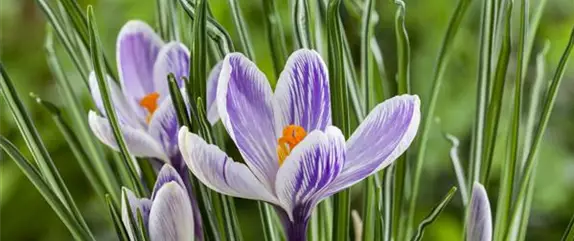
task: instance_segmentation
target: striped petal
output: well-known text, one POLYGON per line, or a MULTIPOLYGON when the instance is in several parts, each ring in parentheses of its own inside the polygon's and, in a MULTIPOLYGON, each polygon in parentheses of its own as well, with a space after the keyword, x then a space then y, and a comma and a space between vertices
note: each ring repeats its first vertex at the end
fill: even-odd
POLYGON ((286 159, 277 174, 276 188, 278 197, 282 207, 284 208, 292 222, 303 222, 309 217, 314 206, 324 197, 323 193, 326 189, 336 178, 340 173, 343 167, 346 153, 344 136, 338 128, 330 126, 326 128, 325 132, 317 130, 312 132, 296 146, 286 159))
POLYGON ((302 127, 309 132, 317 129, 324 130, 327 126, 331 125, 331 108, 329 84, 327 67, 318 53, 312 50, 302 49, 293 53, 289 58, 285 68, 281 74, 275 90, 275 97, 277 105, 275 109, 277 133, 281 133, 282 128, 288 125, 297 125, 302 127))
POLYGON ((360 125, 347 142, 347 159, 345 163, 344 170, 334 184, 330 193, 334 193, 339 191, 356 183, 375 172, 387 166, 400 156, 410 145, 414 138, 418 129, 420 118, 420 102, 418 96, 412 95, 400 95, 392 98, 376 106, 367 117, 360 125))
POLYGON ((137 236, 136 232, 137 228, 132 227, 130 219, 130 210, 134 222, 138 222, 138 215, 137 217, 138 210, 141 214, 143 223, 147 226, 148 223, 150 210, 152 205, 152 201, 146 198, 137 198, 134 193, 130 190, 126 188, 122 188, 122 200, 121 207, 122 217, 122 222, 128 234, 129 238, 133 241, 137 236))
POLYGON ((155 62, 153 71, 154 77, 154 85, 155 89, 160 95, 160 103, 165 97, 169 96, 169 89, 167 80, 167 76, 171 73, 173 73, 177 82, 179 87, 183 87, 183 77, 189 77, 190 57, 190 53, 187 47, 181 43, 177 42, 170 42, 162 47, 158 54, 156 62, 155 62))
MULTIPOLYGON (((160 144, 156 141, 147 133, 141 129, 136 129, 120 123, 120 127, 128 150, 132 155, 139 157, 150 157, 157 158, 161 160, 168 161, 167 155, 164 152, 160 144)), ((109 123, 108 119, 99 116, 91 110, 88 115, 88 119, 90 127, 98 139, 111 148, 119 152, 119 148, 113 134, 113 131, 109 123)))
POLYGON ((174 182, 181 186, 185 191, 185 185, 182 179, 176 170, 170 165, 163 165, 160 171, 157 176, 156 182, 153 189, 152 196, 152 200, 154 200, 157 195, 158 192, 160 188, 167 183, 172 182, 174 182))
POLYGON ((468 224, 467 228, 466 241, 488 241, 492 240, 492 226, 491 211, 488 197, 486 192, 483 186, 479 183, 474 183, 472 196, 470 205, 471 205, 470 215, 468 217, 467 224, 468 224))
POLYGON ((277 203, 276 199, 266 187, 259 181, 245 164, 235 162, 216 146, 208 144, 198 136, 188 131, 187 127, 182 127, 179 133, 179 140, 181 152, 187 165, 193 174, 204 184, 215 191, 228 195, 242 198, 260 200, 266 201, 272 203, 277 203))
POLYGON ((142 97, 155 91, 154 85, 153 74, 154 67, 159 51, 164 43, 159 36, 155 33, 151 27, 142 21, 133 20, 126 23, 122 28, 118 36, 116 46, 116 55, 120 80, 122 85, 122 89, 129 102, 132 106, 140 115, 145 117, 145 113, 143 109, 139 107, 138 103, 142 97))
POLYGON ((170 97, 169 96, 161 102, 160 105, 154 113, 149 123, 148 132, 153 138, 156 142, 160 143, 164 151, 168 157, 172 157, 178 154, 179 151, 177 145, 177 135, 179 127, 176 110, 170 97))
POLYGON ((149 234, 151 240, 176 241, 188 241, 194 239, 194 221, 192 207, 187 193, 184 188, 174 181, 165 183, 158 191, 151 207, 149 218, 149 234))
MULTIPOLYGON (((106 76, 106 80, 108 84, 109 88, 109 92, 112 102, 112 104, 115 110, 117 115, 121 122, 134 127, 142 127, 141 123, 138 119, 130 105, 128 103, 119 86, 108 76, 106 76)), ((91 72, 89 76, 89 83, 90 93, 94 102, 100 113, 101 113, 105 116, 106 114, 100 89, 94 72, 91 72)))
POLYGON ((240 151, 246 163, 256 176, 268 189, 272 190, 278 166, 278 158, 276 152, 277 141, 274 134, 275 130, 271 88, 264 74, 249 60, 240 53, 232 53, 225 57, 219 79, 217 94, 217 107, 223 124, 240 151))
POLYGON ((206 105, 207 111, 207 117, 209 122, 213 125, 220 119, 218 111, 216 98, 218 82, 219 82, 219 77, 222 67, 222 62, 220 62, 214 66, 210 73, 208 77, 207 86, 207 91, 206 95, 207 101, 206 105))

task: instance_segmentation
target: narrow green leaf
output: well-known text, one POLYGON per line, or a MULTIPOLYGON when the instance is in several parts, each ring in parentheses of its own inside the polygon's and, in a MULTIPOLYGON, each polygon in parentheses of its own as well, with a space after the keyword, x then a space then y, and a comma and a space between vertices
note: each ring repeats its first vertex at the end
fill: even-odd
POLYGON ((171 100, 175 109, 177 114, 178 122, 179 126, 186 126, 191 129, 191 122, 184 99, 182 93, 179 88, 177 82, 172 72, 167 77, 171 100))
POLYGON ((129 241, 129 237, 121 219, 121 217, 118 213, 118 209, 113 200, 109 194, 106 194, 105 197, 106 203, 112 219, 114 227, 115 230, 119 240, 122 241, 129 241))
MULTIPOLYGON (((375 5, 372 0, 366 0, 364 4, 363 13, 363 17, 361 23, 361 78, 363 101, 364 113, 369 113, 372 104, 371 102, 371 95, 373 83, 373 79, 370 75, 372 67, 372 56, 370 46, 371 48, 371 40, 374 35, 374 25, 375 21, 372 20, 372 14, 375 8, 375 5)), ((364 220, 365 225, 368 225, 366 220, 364 220)), ((364 233, 364 237, 369 236, 364 233)))
MULTIPOLYGON (((568 61, 574 47, 574 27, 571 32, 570 38, 565 50, 560 60, 553 77, 546 95, 546 97, 535 135, 528 154, 520 182, 518 194, 515 200, 521 200, 525 198, 531 178, 533 178, 533 173, 537 162, 535 161, 538 154, 539 148, 547 126, 558 92, 558 87, 559 87, 564 75, 568 61)), ((515 205, 512 214, 512 219, 518 219, 523 205, 518 203, 520 205, 515 205)), ((514 220, 510 223, 516 222, 514 220)))
POLYGON ((109 164, 106 160, 103 152, 91 130, 87 122, 87 112, 83 107, 80 100, 73 89, 71 80, 66 75, 54 50, 52 33, 51 28, 48 28, 45 44, 44 45, 48 61, 48 65, 57 82, 65 102, 71 115, 72 121, 76 128, 72 128, 74 133, 77 133, 80 144, 89 161, 94 167, 98 177, 100 178, 106 190, 117 204, 120 201, 119 196, 120 186, 109 164))
POLYGON ((425 219, 420 223, 418 227, 417 232, 413 238, 410 240, 417 241, 421 240, 424 234, 425 229, 436 220, 441 213, 444 209, 450 202, 455 193, 456 193, 457 189, 456 187, 452 187, 445 197, 443 197, 442 201, 436 206, 433 209, 425 219))
POLYGON ((207 23, 207 0, 199 0, 196 2, 197 10, 197 17, 194 21, 192 40, 192 46, 191 50, 194 61, 190 61, 190 81, 186 82, 186 89, 188 92, 188 99, 193 100, 200 98, 205 99, 206 88, 207 54, 207 31, 206 27, 207 23))
POLYGON ((422 124, 419 131, 418 142, 418 149, 416 155, 415 165, 413 173, 412 190, 409 202, 408 217, 407 224, 409 237, 413 226, 416 211, 416 207, 423 165, 426 156, 427 144, 434 117, 437 102, 441 89, 443 81, 443 77, 454 42, 455 37, 459 31, 463 19, 469 7, 472 0, 459 0, 455 10, 450 19, 437 59, 432 80, 432 87, 429 100, 422 102, 425 107, 423 111, 427 110, 422 119, 422 124))
POLYGON ((237 0, 228 0, 229 7, 230 7, 233 18, 233 22, 238 33, 240 42, 241 48, 248 58, 255 62, 255 54, 253 50, 245 21, 242 16, 240 8, 237 0))
POLYGON ((292 8, 292 16, 294 32, 297 45, 300 48, 307 48, 314 49, 314 44, 311 40, 311 15, 310 4, 308 0, 294 0, 292 8))
POLYGON ((287 58, 287 50, 285 40, 285 35, 283 29, 281 25, 281 20, 275 4, 275 0, 263 0, 263 10, 265 17, 265 23, 268 40, 270 47, 273 63, 274 69, 274 73, 277 77, 281 72, 287 58))
MULTIPOLYGON (((497 207, 496 221, 494 225, 495 231, 494 236, 496 240, 501 240, 508 235, 509 226, 508 219, 509 221, 510 210, 512 206, 516 175, 519 168, 519 149, 520 133, 522 106, 523 84, 522 70, 523 66, 521 63, 523 62, 528 14, 528 0, 521 0, 519 17, 520 21, 519 34, 519 41, 517 53, 517 67, 516 71, 514 100, 512 120, 510 136, 509 155, 504 168, 504 172, 502 179, 501 190, 499 196, 499 201, 497 207)), ((491 133, 493 136, 497 133, 491 133)))
POLYGON ((459 141, 455 136, 445 133, 445 138, 449 140, 452 146, 449 154, 452 162, 459 186, 461 193, 461 197, 464 206, 468 205, 468 201, 470 197, 467 190, 466 181, 464 171, 462 167, 458 153, 459 141))
POLYGON ((574 241, 574 216, 573 216, 569 223, 569 224, 561 240, 564 241, 574 241))
POLYGON ((94 71, 101 94, 102 99, 107 118, 113 131, 114 137, 118 145, 122 159, 124 168, 127 169, 129 174, 131 183, 130 184, 138 195, 142 196, 147 192, 139 180, 139 176, 134 165, 134 161, 127 148, 124 137, 120 128, 117 114, 111 101, 110 91, 107 80, 105 70, 102 68, 100 42, 97 33, 97 28, 92 7, 88 6, 87 14, 88 16, 88 26, 90 37, 90 52, 94 71))
POLYGON ((104 198, 105 190, 102 183, 95 173, 87 155, 83 149, 81 144, 72 129, 64 120, 61 115, 61 112, 58 107, 51 103, 43 100, 35 94, 31 93, 30 96, 35 99, 37 103, 48 111, 51 115, 58 128, 62 133, 80 166, 83 172, 86 176, 89 182, 95 190, 98 195, 102 198, 104 198))
POLYGON ((499 123, 501 122, 500 118, 502 107, 502 102, 504 94, 504 86, 505 88, 507 70, 511 51, 511 27, 512 17, 513 1, 507 1, 504 17, 504 28, 500 50, 498 58, 498 62, 496 67, 493 84, 492 97, 488 106, 486 124, 486 129, 485 138, 486 142, 483 155, 485 158, 481 179, 481 183, 488 183, 491 168, 494 155, 494 150, 497 140, 499 123))
POLYGON ((0 62, 0 72, 2 76, 0 84, 4 97, 22 135, 42 175, 46 180, 50 188, 60 200, 65 207, 69 209, 74 218, 81 226, 87 237, 85 238, 94 239, 87 225, 75 203, 47 150, 40 136, 16 91, 3 65, 0 62))
POLYGON ((68 229, 74 238, 78 240, 95 240, 89 236, 75 219, 72 213, 68 209, 60 200, 40 173, 18 150, 14 145, 7 140, 4 136, 0 136, 0 148, 11 157, 26 176, 32 183, 51 207, 56 213, 60 219, 68 229))

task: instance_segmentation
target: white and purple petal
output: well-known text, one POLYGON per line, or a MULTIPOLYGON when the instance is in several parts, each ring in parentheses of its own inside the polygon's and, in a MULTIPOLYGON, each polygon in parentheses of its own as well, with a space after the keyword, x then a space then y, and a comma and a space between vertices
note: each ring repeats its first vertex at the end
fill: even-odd
POLYGON ((304 128, 308 132, 315 130, 324 130, 327 126, 331 125, 331 108, 328 72, 327 68, 320 55, 312 50, 302 49, 293 53, 289 58, 276 86, 275 93, 276 107, 275 112, 277 124, 276 123, 277 133, 280 134, 283 128, 288 125, 298 125, 304 128))
POLYGON ((133 20, 126 23, 121 29, 116 42, 116 54, 119 76, 123 92, 132 106, 141 116, 145 117, 145 113, 142 108, 138 108, 140 99, 146 95, 155 91, 154 85, 153 74, 154 66, 159 52, 164 43, 159 36, 155 33, 151 27, 142 21, 133 20))
MULTIPOLYGON (((157 158, 164 161, 168 161, 168 158, 160 144, 151 137, 148 133, 141 129, 136 129, 124 124, 120 124, 120 128, 124 138, 128 151, 133 155, 139 157, 150 157, 157 158)), ((108 119, 99 116, 91 110, 88 115, 88 121, 91 129, 99 140, 114 150, 120 151, 108 119)))
POLYGON ((178 124, 177 114, 170 96, 169 96, 162 101, 157 109, 152 116, 149 125, 148 132, 155 141, 161 144, 161 146, 169 158, 171 158, 177 155, 179 151, 177 145, 177 136, 179 128, 179 122, 178 124))
POLYGON ((193 174, 204 184, 215 191, 228 195, 242 198, 260 200, 278 204, 271 191, 262 184, 245 164, 235 162, 216 146, 207 143, 198 136, 188 131, 187 127, 182 127, 179 133, 179 137, 180 149, 186 163, 193 174))
MULTIPOLYGON (((106 76, 106 80, 108 84, 109 88, 109 94, 111 98, 113 106, 120 121, 135 128, 142 126, 137 117, 136 119, 132 107, 128 103, 119 86, 108 76, 106 76)), ((103 102, 100 89, 94 72, 91 72, 89 76, 89 81, 90 93, 94 102, 94 103, 102 115, 106 116, 106 113, 103 102)))
POLYGON ((486 191, 483 186, 479 183, 474 183, 473 188, 472 196, 470 204, 471 206, 470 210, 470 214, 467 221, 468 227, 467 225, 466 241, 488 241, 492 240, 492 224, 491 211, 488 197, 486 191))
POLYGON ((302 222, 307 220, 316 204, 324 197, 324 191, 328 188, 341 172, 346 155, 344 136, 338 128, 329 125, 324 132, 317 130, 312 132, 301 142, 297 145, 286 159, 277 174, 276 189, 278 198, 283 208, 287 213, 292 222, 302 222))
POLYGON ((141 214, 143 223, 147 226, 148 223, 150 210, 152 205, 152 201, 146 198, 137 198, 134 193, 130 190, 126 188, 122 188, 121 219, 131 241, 132 240, 136 240, 135 238, 138 234, 135 233, 136 228, 132 227, 130 219, 130 210, 131 212, 131 218, 134 222, 138 222, 138 215, 137 217, 138 209, 141 214))
POLYGON ((190 53, 187 47, 181 43, 177 42, 170 42, 162 47, 157 56, 153 71, 154 77, 154 90, 160 94, 160 102, 169 95, 169 88, 167 80, 167 76, 171 73, 173 73, 179 87, 183 87, 183 77, 189 77, 190 57, 190 53))
POLYGON ((347 158, 343 171, 332 187, 329 193, 334 193, 339 191, 356 183, 375 172, 380 170, 390 164, 396 159, 410 146, 417 132, 420 120, 420 102, 418 96, 414 95, 400 95, 392 98, 376 106, 360 125, 347 142, 347 158))
POLYGON ((157 194, 157 193, 161 187, 167 183, 171 182, 175 182, 179 185, 185 190, 185 185, 182 179, 177 171, 170 165, 163 165, 159 173, 158 173, 156 181, 153 190, 151 199, 154 200, 157 194))
POLYGON ((189 197, 185 189, 175 182, 171 181, 172 182, 165 183, 158 191, 151 207, 150 211, 148 228, 149 234, 151 240, 178 241, 184 241, 193 240, 194 236, 194 215, 189 197))
POLYGON ((278 167, 278 157, 276 153, 277 142, 275 132, 272 90, 264 74, 258 69, 256 65, 240 53, 232 53, 225 57, 219 79, 217 94, 217 107, 223 124, 240 151, 246 163, 256 176, 269 190, 273 189, 276 174, 278 167))
POLYGON ((220 119, 218 111, 216 98, 218 82, 219 82, 219 77, 222 67, 223 62, 221 61, 215 65, 210 72, 207 82, 207 88, 206 97, 207 101, 206 105, 207 113, 207 118, 211 125, 214 125, 220 119))

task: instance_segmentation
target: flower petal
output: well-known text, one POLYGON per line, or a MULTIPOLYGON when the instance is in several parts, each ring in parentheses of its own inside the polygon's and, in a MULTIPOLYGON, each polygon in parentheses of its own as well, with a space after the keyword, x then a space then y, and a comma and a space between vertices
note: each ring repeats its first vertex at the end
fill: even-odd
POLYGON ((491 211, 488 197, 486 192, 483 186, 479 183, 474 183, 472 196, 470 205, 471 205, 470 215, 468 217, 467 224, 468 224, 467 228, 466 241, 490 241, 492 238, 492 226, 491 211))
POLYGON ((341 172, 345 159, 346 153, 344 136, 338 128, 331 126, 326 128, 325 133, 319 130, 316 130, 312 132, 296 146, 286 159, 277 174, 276 188, 278 197, 282 207, 285 209, 291 220, 303 221, 307 219, 315 205, 324 197, 323 193, 341 172))
POLYGON ((343 171, 334 185, 330 193, 336 192, 352 185, 373 173, 387 166, 402 154, 409 146, 415 137, 420 121, 420 102, 418 96, 414 95, 400 95, 392 98, 376 106, 367 117, 360 125, 347 142, 347 158, 343 171))
POLYGON ((243 198, 261 200, 273 203, 277 203, 276 199, 266 187, 259 181, 245 164, 235 162, 216 146, 208 144, 198 136, 188 131, 187 127, 181 127, 179 134, 180 149, 186 163, 193 174, 203 183, 210 188, 218 192, 228 195, 243 198))
POLYGON ((194 221, 192 207, 187 192, 178 184, 172 181, 165 184, 159 189, 151 207, 149 219, 149 230, 150 240, 181 241, 186 241, 194 239, 194 221))
POLYGON ((144 198, 138 199, 132 191, 126 188, 122 188, 122 199, 121 208, 122 222, 129 236, 130 240, 136 240, 135 238, 138 234, 135 233, 136 228, 132 227, 129 215, 129 211, 131 210, 131 214, 134 221, 137 222, 137 214, 138 210, 141 212, 143 224, 147 226, 150 211, 152 204, 151 200, 144 198))
POLYGON ((140 115, 146 117, 143 108, 139 108, 138 103, 142 97, 155 91, 154 87, 153 74, 154 66, 158 54, 162 45, 164 44, 160 37, 155 33, 151 27, 142 21, 133 20, 126 23, 122 28, 118 36, 116 46, 116 55, 119 75, 123 91, 128 98, 128 102, 140 115))
POLYGON ((170 42, 162 47, 158 54, 156 62, 155 62, 153 71, 154 77, 154 85, 155 89, 160 95, 160 103, 165 97, 169 96, 169 88, 167 80, 167 76, 171 73, 173 73, 177 82, 179 87, 183 87, 183 81, 182 77, 189 77, 190 57, 190 53, 187 47, 181 43, 177 42, 170 42))
POLYGON ((215 65, 211 71, 208 77, 207 84, 207 91, 206 95, 207 101, 206 105, 207 111, 207 117, 209 122, 213 125, 220 119, 218 111, 216 98, 217 90, 218 83, 223 61, 221 61, 215 65))
MULTIPOLYGON (((129 152, 133 155, 139 157, 153 157, 166 161, 169 160, 158 142, 156 141, 148 134, 144 130, 136 129, 126 125, 120 124, 120 127, 122 132, 129 152)), ((111 148, 119 152, 119 148, 113 134, 113 131, 107 119, 99 116, 91 110, 88 115, 88 119, 90 127, 98 139, 111 148)))
POLYGON ((276 152, 277 141, 275 134, 274 117, 272 104, 273 100, 271 88, 265 76, 253 63, 240 53, 232 53, 225 57, 219 79, 217 94, 217 104, 221 120, 230 136, 234 141, 241 153, 246 163, 256 176, 268 189, 272 190, 278 166, 278 158, 276 152))
MULTIPOLYGON (((106 76, 106 80, 108 84, 110 92, 110 95, 114 109, 115 109, 117 114, 120 121, 134 127, 142 127, 142 125, 139 121, 131 107, 127 102, 119 86, 108 76, 106 76)), ((99 111, 105 116, 106 114, 99 86, 94 72, 91 72, 89 76, 89 83, 90 93, 95 104, 99 111)))
POLYGON ((179 151, 177 145, 177 134, 179 129, 179 125, 176 111, 173 105, 171 98, 169 96, 161 102, 160 105, 154 113, 149 123, 148 132, 153 138, 156 142, 160 143, 163 149, 167 155, 170 158, 178 154, 179 151))
POLYGON ((275 128, 278 128, 277 133, 281 133, 281 131, 285 126, 293 124, 302 126, 308 133, 316 129, 323 130, 331 124, 331 110, 330 93, 327 67, 318 53, 312 50, 302 49, 293 53, 289 58, 285 68, 281 74, 275 90, 275 97, 277 105, 275 111, 277 123, 275 128))
POLYGON ((185 185, 182 179, 176 170, 170 165, 163 165, 160 171, 157 176, 156 182, 155 183, 152 194, 152 200, 156 198, 157 193, 161 187, 167 183, 172 182, 174 182, 178 184, 185 190, 185 185))

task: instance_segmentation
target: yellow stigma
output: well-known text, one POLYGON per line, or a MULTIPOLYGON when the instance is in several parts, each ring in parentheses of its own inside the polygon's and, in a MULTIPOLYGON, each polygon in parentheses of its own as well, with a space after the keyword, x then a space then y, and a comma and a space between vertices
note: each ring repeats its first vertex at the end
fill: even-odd
POLYGON ((278 140, 277 152, 279 165, 281 166, 286 158, 290 153, 293 148, 303 140, 307 134, 304 128, 300 126, 296 125, 289 125, 283 129, 282 136, 278 140))
POLYGON ((158 106, 157 102, 159 98, 159 93, 155 92, 151 92, 153 93, 148 94, 141 99, 139 103, 140 105, 148 111, 148 114, 146 118, 146 123, 149 123, 153 114, 156 110, 158 106))

